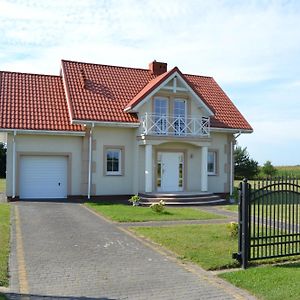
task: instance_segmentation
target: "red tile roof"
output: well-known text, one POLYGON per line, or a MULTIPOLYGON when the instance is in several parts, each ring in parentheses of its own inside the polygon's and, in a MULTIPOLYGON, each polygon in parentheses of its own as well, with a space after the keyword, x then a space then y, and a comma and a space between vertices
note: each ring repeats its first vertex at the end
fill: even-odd
POLYGON ((209 104, 209 106, 214 113, 214 117, 211 117, 211 127, 222 128, 228 128, 249 130, 253 130, 249 123, 246 120, 236 107, 225 93, 212 77, 208 77, 192 75, 187 75, 186 73, 185 77, 190 83, 198 93, 205 102, 209 104))
POLYGON ((182 74, 176 67, 160 76, 154 75, 150 70, 75 62, 62 60, 62 76, 39 75, 8 72, 0 72, 0 129, 54 130, 63 131, 82 131, 83 127, 76 125, 71 125, 71 120, 114 122, 120 122, 139 123, 138 119, 136 114, 125 112, 125 107, 133 107, 175 71, 179 72, 184 79, 206 104, 215 115, 211 119, 211 127, 252 130, 252 128, 213 78, 200 76, 182 74), (63 83, 64 83, 68 94, 65 96, 63 83))
POLYGON ((62 66, 65 77, 64 79, 68 88, 71 108, 73 113, 73 120, 80 120, 106 121, 119 122, 138 122, 136 114, 130 114, 123 111, 126 105, 133 99, 135 95, 139 93, 148 82, 155 78, 148 70, 101 65, 75 62, 62 60, 62 66), (84 72, 86 79, 86 88, 82 87, 81 71, 84 72))
POLYGON ((137 115, 124 112, 124 109, 133 107, 175 71, 179 72, 195 92, 214 113, 216 115, 211 118, 211 127, 252 130, 252 128, 228 97, 215 81, 212 77, 208 77, 182 74, 176 67, 169 71, 158 76, 153 75, 150 70, 85 63, 62 60, 62 65, 65 76, 65 80, 69 90, 70 104, 74 120, 87 120, 100 121, 123 122, 138 122, 137 115), (82 72, 86 80, 84 89, 82 85, 82 72))
POLYGON ((0 129, 15 129, 38 130, 73 131, 83 131, 82 126, 76 125, 71 125, 61 77, 59 76, 40 75, 9 72, 0 72, 0 129))

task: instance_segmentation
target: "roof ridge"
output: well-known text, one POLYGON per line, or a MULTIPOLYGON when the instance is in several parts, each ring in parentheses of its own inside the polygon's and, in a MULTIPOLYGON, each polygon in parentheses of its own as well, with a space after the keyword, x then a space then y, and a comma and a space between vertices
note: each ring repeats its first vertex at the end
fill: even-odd
POLYGON ((183 73, 183 75, 188 76, 198 77, 209 78, 213 79, 213 76, 200 75, 192 74, 183 73))
POLYGON ((61 76, 60 75, 46 74, 31 73, 25 72, 8 71, 1 71, 0 69, 0 73, 18 74, 25 75, 41 76, 50 77, 56 77, 61 78, 61 76))
POLYGON ((120 66, 105 64, 94 63, 88 62, 83 62, 71 60, 61 59, 62 62, 67 62, 74 63, 85 64, 99 66, 107 67, 111 67, 125 69, 129 69, 145 71, 150 72, 150 70, 145 68, 130 67, 120 66))

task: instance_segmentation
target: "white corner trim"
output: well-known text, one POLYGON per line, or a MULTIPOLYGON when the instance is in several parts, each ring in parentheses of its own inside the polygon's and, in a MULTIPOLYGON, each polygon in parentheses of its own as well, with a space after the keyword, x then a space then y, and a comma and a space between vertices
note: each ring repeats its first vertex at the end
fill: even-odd
POLYGON ((140 126, 140 123, 122 122, 118 122, 100 121, 80 120, 74 120, 73 119, 72 124, 79 124, 83 125, 94 124, 94 126, 98 126, 115 127, 121 127, 132 128, 136 128, 140 126))
POLYGON ((54 135, 73 136, 85 136, 85 132, 81 131, 68 131, 42 130, 34 130, 16 129, 4 129, 0 128, 0 132, 14 133, 15 132, 19 134, 39 135, 54 135))

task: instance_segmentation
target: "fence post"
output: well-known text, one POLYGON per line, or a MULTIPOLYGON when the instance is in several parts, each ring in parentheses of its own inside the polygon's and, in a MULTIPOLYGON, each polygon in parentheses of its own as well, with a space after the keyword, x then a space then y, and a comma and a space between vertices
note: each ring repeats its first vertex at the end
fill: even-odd
POLYGON ((242 262, 242 266, 245 270, 248 266, 248 261, 249 257, 248 256, 249 251, 248 246, 249 248, 249 227, 248 229, 249 223, 249 185, 246 178, 244 178, 242 184, 241 198, 242 200, 242 227, 241 246, 242 262))
POLYGON ((242 182, 240 182, 238 190, 239 195, 238 212, 238 226, 239 224, 238 231, 238 256, 237 258, 241 264, 242 243, 242 224, 243 220, 242 217, 242 205, 243 201, 242 186, 242 182))

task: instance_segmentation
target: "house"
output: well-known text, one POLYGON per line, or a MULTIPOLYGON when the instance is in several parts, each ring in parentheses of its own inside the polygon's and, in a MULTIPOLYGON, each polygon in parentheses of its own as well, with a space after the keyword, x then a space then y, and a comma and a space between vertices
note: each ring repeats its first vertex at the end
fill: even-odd
POLYGON ((139 193, 147 194, 158 193, 162 194, 177 193, 210 193, 223 194, 232 192, 233 172, 233 146, 236 134, 252 132, 252 128, 220 87, 212 77, 183 74, 176 66, 168 71, 166 63, 154 61, 145 69, 112 66, 61 60, 60 76, 5 72, 0 72, 0 132, 7 133, 7 196, 13 198, 65 198, 71 196, 129 195, 139 193))

